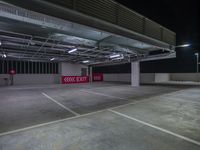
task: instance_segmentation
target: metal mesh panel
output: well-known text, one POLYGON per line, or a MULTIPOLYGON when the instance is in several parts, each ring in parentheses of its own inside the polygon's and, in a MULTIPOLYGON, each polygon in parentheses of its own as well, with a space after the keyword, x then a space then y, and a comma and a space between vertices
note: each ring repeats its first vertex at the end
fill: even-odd
POLYGON ((126 8, 121 6, 121 7, 118 8, 118 25, 119 25, 126 28, 130 29, 137 32, 142 33, 143 31, 143 17, 126 8))
POLYGON ((176 45, 176 34, 169 30, 164 28, 163 31, 163 41, 170 44, 175 45, 176 45))
POLYGON ((44 0, 58 5, 69 8, 73 8, 73 0, 44 0))
POLYGON ((89 15, 96 17, 101 19, 112 23, 116 23, 116 3, 112 2, 114 1, 106 0, 77 0, 76 3, 76 10, 77 10, 86 14, 89 15))
POLYGON ((153 38, 157 38, 155 39, 161 40, 161 29, 160 25, 148 19, 145 19, 145 33, 148 37, 149 36, 153 38))

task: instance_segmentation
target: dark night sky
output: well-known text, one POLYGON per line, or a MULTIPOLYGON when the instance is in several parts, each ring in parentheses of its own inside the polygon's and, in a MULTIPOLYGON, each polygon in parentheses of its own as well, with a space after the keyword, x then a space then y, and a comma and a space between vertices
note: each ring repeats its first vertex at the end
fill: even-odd
POLYGON ((115 0, 118 2, 128 7, 145 16, 157 22, 173 31, 177 33, 177 44, 181 44, 185 42, 190 42, 196 46, 198 46, 195 44, 198 44, 198 40, 200 39, 199 30, 200 25, 199 20, 200 18, 199 13, 199 0, 153 0, 149 1, 145 0, 115 0))
MULTIPOLYGON (((141 71, 144 72, 196 72, 196 58, 194 54, 195 52, 200 51, 200 22, 199 0, 153 0, 149 1, 145 0, 115 0, 118 2, 145 16, 148 18, 153 20, 164 26, 177 33, 177 46, 186 43, 190 43, 193 45, 189 48, 177 48, 177 59, 172 59, 157 61, 146 62, 141 64, 141 71)), ((119 71, 115 66, 115 70, 119 71)), ((123 70, 122 72, 128 72, 123 70)), ((128 66, 125 68, 129 68, 128 66)))

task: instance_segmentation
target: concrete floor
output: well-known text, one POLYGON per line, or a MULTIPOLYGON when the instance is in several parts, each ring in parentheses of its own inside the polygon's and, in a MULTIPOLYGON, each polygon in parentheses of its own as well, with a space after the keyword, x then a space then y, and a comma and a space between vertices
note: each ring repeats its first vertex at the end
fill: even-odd
POLYGON ((157 86, 150 85, 148 86, 134 87, 124 84, 102 83, 94 83, 92 84, 66 85, 50 85, 20 86, 0 88, 0 150, 55 150, 92 150, 96 149, 101 150, 156 150, 200 150, 200 87, 170 86, 157 86))

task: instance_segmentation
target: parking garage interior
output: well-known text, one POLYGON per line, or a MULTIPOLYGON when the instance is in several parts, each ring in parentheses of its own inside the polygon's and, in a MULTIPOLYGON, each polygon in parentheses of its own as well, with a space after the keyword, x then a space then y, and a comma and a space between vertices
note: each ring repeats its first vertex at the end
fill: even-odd
POLYGON ((20 0, 0 0, 0 149, 5 150, 41 150, 108 150, 148 150, 156 150, 160 149, 169 150, 200 150, 200 94, 199 90, 200 73, 171 73, 167 72, 157 73, 151 68, 144 69, 147 62, 176 58, 176 33, 132 10, 112 0, 69 0, 51 1, 43 0, 39 1, 35 0, 20 2, 20 0))

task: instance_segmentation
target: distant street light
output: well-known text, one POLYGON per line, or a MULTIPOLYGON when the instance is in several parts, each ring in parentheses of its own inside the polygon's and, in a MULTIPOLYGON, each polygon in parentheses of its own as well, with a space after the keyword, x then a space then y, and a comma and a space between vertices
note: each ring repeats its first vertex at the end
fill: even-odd
POLYGON ((199 71, 199 53, 195 53, 195 54, 197 58, 197 74, 199 71))
POLYGON ((190 47, 192 45, 190 44, 185 44, 181 45, 175 46, 175 48, 179 48, 179 47, 183 48, 186 47, 190 47))

